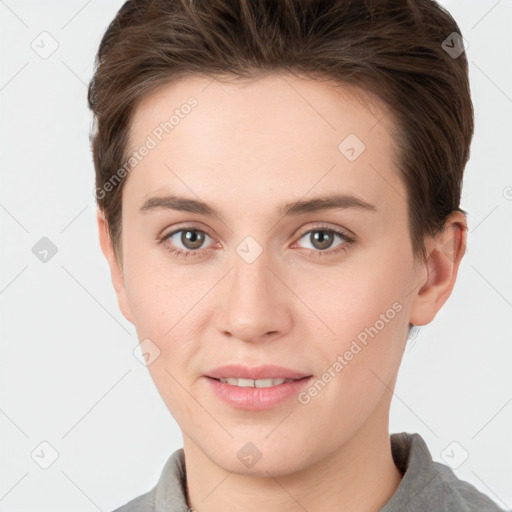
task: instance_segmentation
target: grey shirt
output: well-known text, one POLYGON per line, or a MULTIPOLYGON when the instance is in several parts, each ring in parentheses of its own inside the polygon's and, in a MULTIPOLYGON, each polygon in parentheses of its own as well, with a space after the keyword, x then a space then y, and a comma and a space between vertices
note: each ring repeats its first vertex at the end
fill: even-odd
MULTIPOLYGON (((392 454, 395 464, 403 476, 399 486, 380 512, 504 512, 493 501, 470 484, 457 478, 451 468, 433 460, 425 442, 419 434, 402 432, 390 435, 392 454)), ((148 492, 132 500, 113 512, 188 512, 185 486, 186 478, 183 447, 171 454, 164 467, 158 483, 148 492)))

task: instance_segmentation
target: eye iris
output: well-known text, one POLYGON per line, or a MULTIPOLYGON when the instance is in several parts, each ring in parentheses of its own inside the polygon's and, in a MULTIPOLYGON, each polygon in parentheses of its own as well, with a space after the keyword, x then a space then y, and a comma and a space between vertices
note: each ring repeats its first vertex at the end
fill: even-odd
POLYGON ((204 240, 204 233, 197 231, 187 230, 182 232, 181 240, 184 246, 191 250, 200 248, 204 240))
POLYGON ((311 242, 312 240, 313 245, 319 249, 325 249, 329 247, 332 243, 333 239, 333 234, 327 231, 314 231, 310 236, 311 242))

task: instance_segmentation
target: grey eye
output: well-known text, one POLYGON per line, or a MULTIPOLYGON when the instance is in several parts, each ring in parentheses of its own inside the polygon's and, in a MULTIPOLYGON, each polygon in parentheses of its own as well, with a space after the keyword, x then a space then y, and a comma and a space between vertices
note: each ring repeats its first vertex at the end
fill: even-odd
POLYGON ((189 229, 185 228, 177 231, 168 236, 169 239, 173 245, 177 245, 179 249, 183 248, 189 250, 196 250, 200 249, 204 242, 206 237, 210 238, 209 235, 202 231, 197 229, 189 229), (179 246, 178 242, 182 244, 183 247, 179 246))
POLYGON ((304 234, 300 239, 306 238, 312 245, 311 249, 323 250, 330 249, 336 237, 343 239, 342 235, 333 231, 326 229, 320 229, 316 228, 318 229, 311 230, 304 234))

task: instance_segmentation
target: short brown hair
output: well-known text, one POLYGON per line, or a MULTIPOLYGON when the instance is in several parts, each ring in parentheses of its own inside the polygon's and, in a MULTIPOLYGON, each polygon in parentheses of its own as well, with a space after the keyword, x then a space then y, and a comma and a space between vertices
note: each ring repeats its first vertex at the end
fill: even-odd
POLYGON ((124 172, 114 187, 111 179, 127 160, 130 124, 138 101, 158 87, 194 75, 219 76, 225 75, 249 79, 268 72, 283 72, 312 77, 324 76, 336 83, 356 86, 378 97, 387 107, 396 123, 399 173, 407 191, 410 236, 415 257, 426 258, 425 235, 441 231, 451 211, 466 212, 459 207, 463 176, 473 132, 473 110, 470 95, 467 60, 464 52, 448 52, 460 41, 461 31, 451 15, 433 0, 130 0, 121 7, 102 38, 95 63, 95 72, 88 89, 88 100, 97 128, 91 140, 96 177, 98 207, 104 212, 114 246, 119 250, 121 230, 122 190, 126 178, 124 172), (111 191, 104 193, 109 182, 111 191))

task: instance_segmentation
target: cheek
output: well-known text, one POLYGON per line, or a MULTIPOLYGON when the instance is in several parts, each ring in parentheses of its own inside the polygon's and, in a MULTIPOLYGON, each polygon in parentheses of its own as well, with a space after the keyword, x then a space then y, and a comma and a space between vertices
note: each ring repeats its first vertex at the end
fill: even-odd
POLYGON ((125 286, 133 317, 134 324, 139 332, 146 337, 153 336, 160 339, 170 337, 174 329, 181 328, 182 319, 186 317, 188 312, 196 301, 205 291, 200 279, 195 277, 191 266, 180 267, 171 263, 166 257, 163 247, 156 250, 127 243, 125 270, 125 286))
MULTIPOLYGON (((198 276, 193 266, 180 267, 176 265, 172 265, 162 257, 157 258, 134 248, 130 261, 126 264, 126 288, 134 323, 139 340, 149 339, 158 347, 159 356, 148 368, 155 383, 162 393, 173 394, 179 393, 179 386, 173 378, 186 386, 189 376, 186 370, 197 367, 195 359, 198 349, 197 343, 201 338, 201 333, 210 318, 207 312, 208 301, 203 299, 211 286, 207 283, 217 281, 210 276, 198 276)), ((172 402, 165 399, 169 406, 172 402)), ((177 395, 178 402, 182 399, 177 395)))
MULTIPOLYGON (((379 251, 379 256, 359 261, 355 258, 345 265, 340 265, 339 270, 331 269, 323 274, 310 275, 301 281, 295 291, 315 314, 308 321, 315 352, 320 355, 326 369, 336 364, 330 371, 336 373, 336 383, 331 387, 350 400, 360 395, 361 389, 366 389, 370 394, 382 392, 382 385, 376 376, 380 377, 385 382, 389 381, 400 362, 408 322, 404 291, 407 287, 405 272, 405 262, 395 258, 392 252, 379 251)), ((309 309, 304 312, 309 316, 309 309)))
POLYGON ((403 351, 405 327, 407 323, 406 309, 400 296, 399 287, 391 288, 387 282, 387 278, 381 279, 378 271, 356 280, 332 283, 327 295, 331 299, 324 302, 323 311, 319 315, 335 333, 315 338, 313 351, 319 355, 323 364, 315 387, 321 391, 312 390, 312 397, 304 396, 305 401, 311 398, 312 408, 322 409, 335 404, 335 408, 329 412, 330 420, 339 431, 347 431, 355 424, 363 422, 390 387, 400 364, 403 351), (336 285, 347 284, 345 290, 336 285))
POLYGON ((392 316, 400 306, 404 307, 404 291, 407 287, 405 269, 407 263, 397 259, 391 251, 387 255, 382 251, 374 250, 375 254, 360 255, 356 254, 335 266, 314 269, 310 266, 307 270, 301 270, 294 275, 288 275, 288 281, 294 283, 293 292, 308 306, 301 308, 304 316, 310 318, 310 325, 317 325, 325 337, 340 341, 354 336, 360 331, 379 320, 381 315, 392 309, 388 316, 392 316))
POLYGON ((195 367, 195 356, 198 352, 197 340, 200 339, 200 327, 203 323, 201 305, 196 303, 205 292, 205 286, 196 280, 189 279, 190 269, 185 277, 183 269, 174 269, 171 273, 170 266, 167 268, 146 262, 126 270, 130 278, 126 285, 134 322, 139 341, 148 339, 158 347, 159 355, 147 368, 164 402, 173 416, 180 424, 197 411, 185 389, 189 389, 193 382, 190 369, 195 367))

